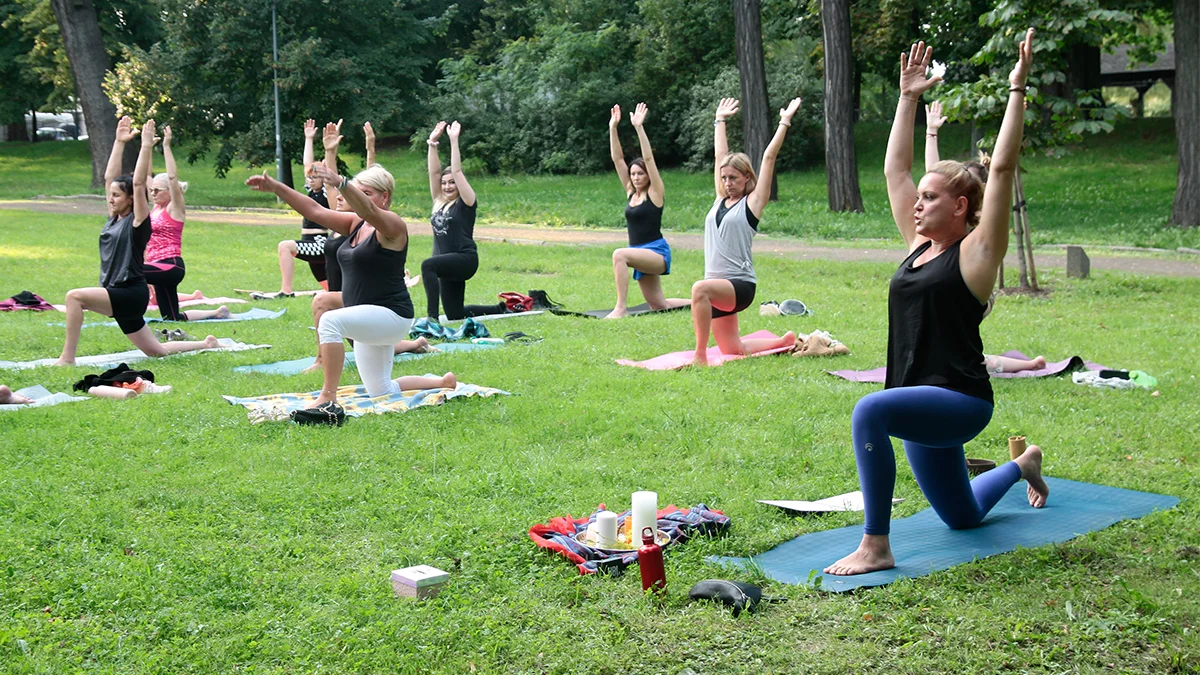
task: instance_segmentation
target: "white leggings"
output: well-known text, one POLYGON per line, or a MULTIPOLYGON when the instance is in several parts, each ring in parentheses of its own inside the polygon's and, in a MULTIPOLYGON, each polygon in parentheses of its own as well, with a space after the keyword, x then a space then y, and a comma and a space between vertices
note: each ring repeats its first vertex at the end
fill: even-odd
POLYGON ((361 379, 369 396, 374 397, 398 392, 399 388, 391 378, 395 343, 407 338, 414 319, 400 317, 390 309, 373 305, 356 305, 326 312, 322 316, 317 330, 320 344, 339 344, 346 338, 353 339, 356 364, 361 379))

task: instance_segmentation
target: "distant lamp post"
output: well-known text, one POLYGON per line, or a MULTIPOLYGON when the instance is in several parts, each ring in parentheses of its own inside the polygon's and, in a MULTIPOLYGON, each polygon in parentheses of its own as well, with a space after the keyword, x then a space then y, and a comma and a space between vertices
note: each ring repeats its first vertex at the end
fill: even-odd
POLYGON ((284 179, 283 156, 281 134, 281 123, 278 81, 278 54, 276 20, 276 0, 272 0, 272 36, 273 58, 273 80, 275 124, 275 149, 277 173, 276 177, 281 183, 284 179))

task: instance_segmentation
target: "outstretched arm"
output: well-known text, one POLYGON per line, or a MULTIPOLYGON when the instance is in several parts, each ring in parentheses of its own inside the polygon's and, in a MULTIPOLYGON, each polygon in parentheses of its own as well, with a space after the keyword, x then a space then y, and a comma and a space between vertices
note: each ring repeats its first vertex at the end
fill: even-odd
POLYGON ((399 215, 388 209, 380 208, 355 185, 324 166, 316 166, 313 171, 328 184, 337 185, 343 198, 353 211, 353 214, 339 214, 350 217, 350 223, 346 228, 346 235, 357 219, 362 219, 377 230, 380 236, 403 246, 407 244, 407 225, 399 215))
POLYGON ((756 187, 747 200, 747 206, 756 217, 761 217, 762 212, 770 198, 771 190, 774 174, 775 163, 793 117, 802 101, 798 96, 790 102, 787 107, 780 110, 780 120, 776 131, 764 152, 760 165, 756 187))
POLYGON ((171 146, 173 136, 171 125, 166 125, 163 131, 162 142, 166 171, 171 198, 168 212, 171 217, 178 221, 184 221, 186 217, 186 212, 183 189, 178 179, 177 167, 171 146))
POLYGON ((938 132, 947 119, 943 114, 943 110, 940 101, 934 101, 926 107, 926 113, 925 168, 927 172, 940 161, 938 145, 938 132))
MULTIPOLYGON (((339 131, 344 120, 339 119, 337 123, 327 123, 322 133, 322 141, 325 152, 323 164, 336 175, 337 171, 337 158, 340 142, 343 138, 339 131)), ((338 193, 337 185, 325 182, 324 186, 328 204, 336 204, 338 193)))
POLYGON ((476 195, 469 183, 462 168, 459 144, 461 129, 459 122, 455 121, 448 127, 447 131, 451 144, 451 170, 461 199, 466 206, 474 206, 476 202, 476 195))
POLYGON ((917 237, 914 216, 914 207, 918 194, 912 175, 914 123, 919 97, 939 81, 941 77, 926 78, 925 71, 932 59, 932 49, 920 42, 913 45, 907 54, 901 53, 900 84, 900 95, 887 146, 884 171, 893 218, 909 251, 925 240, 917 237))
POLYGON ((431 132, 427 142, 428 149, 427 154, 427 159, 429 179, 429 187, 432 200, 436 205, 441 194, 441 166, 438 146, 440 137, 446 126, 446 121, 439 121, 431 132))
POLYGON ((963 241, 960 267, 964 280, 975 296, 983 303, 990 296, 1000 264, 1007 250, 1009 218, 1013 184, 1023 138, 1025 85, 1032 63, 1032 42, 1034 31, 1031 27, 1020 44, 1018 61, 1009 75, 1010 95, 990 165, 988 186, 984 194, 979 226, 963 241))
POLYGON ((368 120, 364 125, 365 146, 366 156, 365 160, 366 162, 365 168, 370 168, 376 164, 375 155, 375 134, 371 124, 368 120))
POLYGON ((714 125, 714 169, 715 193, 717 197, 728 197, 721 179, 721 169, 720 164, 728 153, 728 144, 726 130, 727 119, 737 113, 739 109, 739 100, 731 98, 722 98, 716 110, 714 125))
POLYGON ((314 163, 314 154, 313 149, 316 132, 316 122, 312 119, 307 119, 304 125, 304 136, 305 138, 303 152, 303 162, 304 176, 308 176, 314 163))
POLYGON ((643 162, 645 163, 649 181, 648 196, 655 205, 661 208, 664 204, 665 188, 655 162, 649 140, 644 128, 644 123, 648 113, 648 108, 644 102, 637 104, 635 110, 631 115, 631 121, 638 136, 643 162))
POLYGON ((113 146, 105 172, 105 187, 122 174, 122 167, 124 149, 126 144, 140 133, 132 129, 132 119, 128 116, 123 116, 118 123, 113 146))
MULTIPOLYGON (((335 211, 322 206, 312 199, 279 182, 265 171, 260 175, 252 175, 244 183, 254 190, 274 194, 289 205, 292 209, 305 218, 347 236, 360 219, 356 214, 335 211)), ((321 164, 314 164, 313 171, 319 175, 328 170, 321 164)), ((336 173, 330 172, 335 177, 336 173)))
POLYGON ((156 128, 154 120, 146 120, 141 132, 142 142, 133 177, 134 226, 139 228, 150 213, 147 191, 147 184, 152 162, 152 148, 159 140, 155 135, 156 128))
POLYGON ((620 105, 614 105, 610 110, 609 133, 610 156, 622 185, 626 192, 627 196, 632 196, 633 188, 629 175, 628 167, 624 158, 623 152, 618 133, 618 127, 621 117, 620 105))

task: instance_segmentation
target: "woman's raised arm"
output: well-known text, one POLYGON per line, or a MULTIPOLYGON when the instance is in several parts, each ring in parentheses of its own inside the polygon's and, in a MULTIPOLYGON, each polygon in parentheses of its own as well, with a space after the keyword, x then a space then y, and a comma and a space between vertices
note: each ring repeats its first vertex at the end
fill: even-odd
MULTIPOLYGON (((253 175, 244 182, 253 190, 275 194, 293 209, 304 218, 347 236, 360 219, 354 213, 340 212, 323 207, 305 194, 300 193, 276 180, 265 171, 260 175, 253 175)), ((313 164, 313 172, 319 175, 329 170, 321 164, 313 164)), ((329 172, 335 179, 337 173, 329 172)))
POLYGON ((436 205, 441 194, 441 166, 439 152, 439 139, 447 124, 445 121, 439 121, 431 132, 427 141, 427 163, 429 183, 431 198, 436 205))
POLYGON ((160 140, 155 136, 156 128, 154 120, 150 119, 145 122, 141 132, 142 142, 133 177, 133 199, 134 227, 140 227, 150 213, 147 191, 147 184, 152 162, 152 154, 153 146, 160 140))
POLYGON ((665 196, 665 187, 655 162, 649 139, 644 129, 644 123, 648 113, 648 106, 643 102, 637 104, 635 110, 631 115, 631 121, 638 136, 643 161, 645 164, 649 180, 648 196, 657 207, 663 207, 665 196))
POLYGON ((465 205, 469 207, 476 204, 476 195, 469 183, 463 171, 459 146, 459 138, 462 130, 459 122, 454 121, 447 130, 451 145, 451 172, 454 178, 459 195, 465 205))
POLYGON ((186 217, 186 210, 182 186, 178 178, 177 166, 171 147, 173 136, 171 125, 166 125, 163 131, 162 142, 166 171, 171 199, 168 212, 171 217, 178 221, 184 221, 186 217))
POLYGON ((900 60, 900 95, 887 146, 884 170, 890 204, 894 220, 910 252, 918 244, 914 216, 914 208, 918 194, 912 175, 914 123, 918 102, 922 94, 940 81, 940 77, 927 78, 925 73, 932 59, 932 49, 921 42, 913 45, 908 53, 902 53, 900 60))
POLYGON ((739 109, 739 100, 731 98, 723 98, 719 103, 715 113, 714 128, 714 171, 715 191, 716 197, 728 197, 721 178, 721 162, 728 153, 728 144, 726 130, 727 119, 737 113, 739 109))
POLYGON ((925 161, 925 170, 928 171, 940 161, 938 142, 938 132, 947 119, 943 114, 943 110, 940 101, 934 101, 926 106, 925 161))
POLYGON ((122 174, 123 153, 126 144, 138 135, 138 131, 132 129, 132 119, 128 116, 123 116, 118 123, 113 145, 105 172, 105 190, 108 185, 122 174))
POLYGON ((338 185, 340 193, 353 213, 330 212, 350 219, 343 234, 349 234, 354 225, 360 218, 376 229, 381 237, 407 245, 407 225, 399 215, 388 209, 380 208, 355 185, 324 166, 316 166, 313 171, 328 184, 338 185))
POLYGON ((756 217, 761 217, 762 212, 770 198, 775 166, 778 155, 794 115, 802 102, 801 98, 797 97, 790 102, 786 108, 780 109, 780 121, 775 133, 764 152, 760 165, 756 187, 747 200, 747 206, 756 217))
POLYGON ((610 110, 609 133, 610 156, 622 185, 628 197, 632 195, 634 190, 629 175, 628 166, 624 158, 623 149, 619 139, 618 128, 621 117, 620 105, 614 105, 610 110))

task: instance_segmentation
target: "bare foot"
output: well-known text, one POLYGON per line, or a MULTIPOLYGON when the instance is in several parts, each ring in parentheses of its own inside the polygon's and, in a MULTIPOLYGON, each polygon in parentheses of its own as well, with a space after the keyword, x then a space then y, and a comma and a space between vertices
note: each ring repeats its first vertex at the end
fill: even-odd
POLYGON ((66 359, 61 357, 52 365, 57 366, 75 366, 75 359, 66 359))
POLYGON ((701 351, 697 351, 694 355, 690 365, 700 367, 707 367, 709 364, 707 353, 707 349, 701 351))
POLYGON ((214 318, 223 319, 227 319, 231 317, 231 313, 229 309, 226 305, 222 305, 217 308, 214 318))
POLYGON ((328 394, 323 390, 322 391, 316 400, 309 406, 305 409, 314 409, 331 402, 336 403, 337 401, 336 393, 328 394))
POLYGON ((323 367, 322 359, 318 358, 317 359, 314 364, 308 367, 301 371, 302 374, 306 374, 314 372, 320 372, 323 367))
POLYGON ((842 576, 854 575, 892 568, 895 564, 894 558, 890 550, 890 543, 887 535, 864 535, 862 542, 856 551, 846 556, 824 569, 825 573, 842 576))
POLYGON ((208 335, 203 342, 205 349, 214 349, 220 346, 217 338, 212 335, 208 335))
POLYGON ((1028 482, 1027 493, 1030 505, 1036 508, 1042 508, 1047 503, 1049 488, 1043 479, 1041 473, 1043 454, 1038 445, 1030 445, 1021 456, 1014 460, 1021 469, 1021 477, 1028 482))
POLYGON ((7 385, 0 385, 0 404, 10 404, 21 405, 33 403, 33 400, 23 395, 15 394, 7 385))
POLYGON ((1043 355, 1038 355, 1040 356, 1035 357, 1032 361, 1035 366, 1035 370, 1045 369, 1047 362, 1043 355))
POLYGON ((787 331, 783 337, 782 335, 780 347, 791 347, 795 345, 797 341, 797 335, 792 331, 787 331))
POLYGON ((603 318, 607 319, 613 319, 622 318, 627 315, 627 309, 622 307, 623 308, 616 308, 603 318))
POLYGON ((431 345, 426 337, 422 336, 415 340, 416 346, 415 353, 428 353, 441 351, 431 345))
POLYGON ((447 372, 442 379, 442 387, 452 389, 456 388, 458 382, 456 376, 453 372, 447 372))

